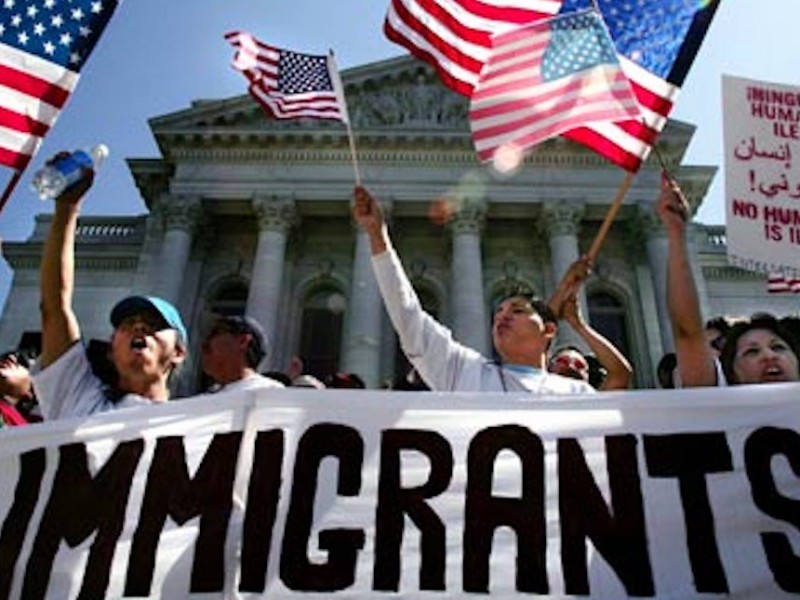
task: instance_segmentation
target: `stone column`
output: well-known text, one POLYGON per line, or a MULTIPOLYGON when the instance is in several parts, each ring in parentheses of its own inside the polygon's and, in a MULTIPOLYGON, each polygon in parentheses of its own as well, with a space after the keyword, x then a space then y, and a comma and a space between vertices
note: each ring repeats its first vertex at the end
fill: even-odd
POLYGON ((186 270, 196 228, 202 216, 202 209, 200 197, 175 196, 165 195, 161 199, 161 207, 164 217, 164 233, 158 263, 155 267, 154 288, 155 294, 176 305, 179 303, 184 274, 186 270))
POLYGON ((451 277, 453 325, 454 337, 462 343, 486 355, 490 352, 488 331, 489 327, 485 308, 480 231, 485 217, 485 204, 474 202, 462 207, 451 222, 452 240, 452 254, 451 277))
MULTIPOLYGON (((246 308, 246 314, 260 323, 268 337, 269 343, 275 343, 276 325, 281 292, 286 247, 289 231, 298 218, 293 198, 261 195, 256 195, 251 203, 256 216, 259 229, 258 242, 253 264, 246 308)), ((269 351, 266 364, 272 365, 273 352, 269 351)))
POLYGON ((344 371, 358 374, 371 389, 380 385, 383 305, 379 289, 372 269, 369 237, 363 228, 356 226, 356 242, 353 262, 346 335, 345 336, 343 364, 344 371))
MULTIPOLYGON (((584 212, 584 205, 565 203, 548 202, 544 204, 543 221, 548 239, 551 257, 551 264, 554 278, 553 285, 553 292, 569 268, 580 256, 578 241, 578 233, 580 222, 584 212)), ((558 345, 575 345, 579 347, 585 346, 580 337, 566 323, 559 323, 558 345)), ((588 321, 588 314, 584 288, 581 289, 578 300, 580 308, 584 316, 588 321)))
POLYGON ((674 342, 667 302, 667 280, 668 240, 665 231, 652 203, 641 203, 639 207, 638 220, 641 230, 645 236, 645 240, 648 262, 652 278, 653 289, 659 324, 663 353, 674 351, 674 342))

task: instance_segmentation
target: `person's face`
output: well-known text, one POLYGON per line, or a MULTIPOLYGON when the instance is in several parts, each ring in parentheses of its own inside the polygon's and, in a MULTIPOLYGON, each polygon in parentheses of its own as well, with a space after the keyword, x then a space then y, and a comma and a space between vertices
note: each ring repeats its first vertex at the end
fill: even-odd
POLYGON ((129 316, 122 320, 115 330, 111 340, 111 358, 120 376, 120 380, 123 385, 126 380, 134 380, 155 381, 164 377, 185 358, 185 350, 178 342, 178 333, 169 327, 157 313, 150 311, 143 311, 129 316))
POLYGON ((0 395, 4 395, 17 400, 27 397, 31 391, 31 379, 29 370, 20 363, 17 353, 11 352, 0 356, 0 395))
POLYGON ((555 333, 555 325, 549 322, 545 322, 540 314, 536 311, 527 298, 520 296, 516 296, 503 301, 495 312, 493 323, 492 333, 495 349, 502 358, 507 361, 520 354, 543 353, 555 333))
POLYGON ((798 358, 787 343, 780 337, 768 329, 753 329, 744 333, 737 341, 736 349, 733 366, 734 373, 738 382, 743 384, 752 383, 763 383, 796 381, 800 380, 800 375, 798 371, 798 358))
POLYGON ((247 365, 246 355, 249 342, 249 335, 240 333, 235 333, 222 326, 215 326, 203 340, 201 358, 203 371, 217 383, 229 383, 232 377, 238 377, 243 367, 247 365))
POLYGON ((589 366, 584 356, 579 352, 572 350, 563 350, 552 357, 549 363, 548 370, 552 373, 579 380, 585 381, 589 381, 589 366))

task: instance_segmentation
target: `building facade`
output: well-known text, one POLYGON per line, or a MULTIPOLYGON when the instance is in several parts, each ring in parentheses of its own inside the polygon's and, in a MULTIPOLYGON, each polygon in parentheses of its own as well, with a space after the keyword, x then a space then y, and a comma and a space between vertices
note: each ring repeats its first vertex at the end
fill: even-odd
MULTIPOLYGON (((190 330, 192 360, 179 383, 179 394, 198 391, 200 334, 211 313, 246 313, 258 319, 270 336, 271 350, 265 369, 285 369, 293 355, 302 356, 308 371, 321 375, 338 370, 354 372, 376 388, 405 369, 373 277, 366 236, 353 225, 350 208, 355 175, 346 129, 338 122, 269 120, 248 95, 224 100, 194 102, 190 108, 149 121, 162 157, 127 161, 148 211, 139 217, 85 217, 78 230, 75 306, 86 339, 109 337, 108 313, 116 300, 130 293, 157 294, 177 304, 190 330)), ((347 70, 343 75, 357 150, 359 177, 385 205, 397 250, 425 306, 465 343, 491 356, 490 323, 493 303, 507 291, 520 286, 547 297, 569 265, 589 248, 625 174, 589 150, 559 138, 540 145, 513 173, 501 173, 477 162, 469 134, 466 100, 443 87, 427 66, 406 56, 347 70), (430 211, 435 201, 446 201, 456 212, 446 227, 432 222, 430 211)), ((652 160, 637 175, 604 245, 580 303, 592 323, 620 346, 634 364, 637 387, 653 386, 656 363, 672 346, 665 301, 666 239, 653 210, 660 180, 660 167, 652 160)), ((747 314, 761 309, 783 314, 796 310, 793 299, 766 295, 765 278, 726 265, 724 227, 692 226, 696 276, 705 314, 747 314)), ((12 348, 25 333, 38 331, 38 267, 50 217, 40 216, 28 241, 4 244, 4 254, 14 270, 14 281, 0 321, 0 345, 12 348)), ((716 168, 680 165, 694 128, 672 120, 660 138, 659 149, 695 208, 701 203, 716 168)), ((559 334, 559 344, 577 340, 566 324, 559 334)))

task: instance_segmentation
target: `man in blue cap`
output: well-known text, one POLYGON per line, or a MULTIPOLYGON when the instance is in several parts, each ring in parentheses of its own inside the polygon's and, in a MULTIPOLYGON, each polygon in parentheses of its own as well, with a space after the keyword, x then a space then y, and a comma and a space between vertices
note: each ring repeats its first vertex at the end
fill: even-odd
POLYGON ((131 296, 114 305, 110 319, 114 329, 110 342, 110 358, 116 370, 116 385, 112 387, 102 382, 93 372, 82 343, 79 325, 72 306, 74 282, 74 245, 80 202, 93 181, 93 172, 87 168, 83 178, 68 188, 57 198, 54 215, 44 249, 41 268, 42 351, 40 358, 40 370, 34 377, 34 385, 45 419, 54 419, 167 401, 170 394, 168 383, 170 376, 186 359, 188 342, 186 330, 177 309, 167 301, 153 296, 131 296))

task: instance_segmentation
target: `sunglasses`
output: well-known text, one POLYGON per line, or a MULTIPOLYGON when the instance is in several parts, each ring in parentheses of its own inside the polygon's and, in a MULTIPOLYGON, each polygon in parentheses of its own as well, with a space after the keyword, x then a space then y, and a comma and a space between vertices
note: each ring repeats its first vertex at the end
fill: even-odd
POLYGON ((567 354, 561 354, 551 359, 551 367, 557 368, 561 370, 569 371, 577 373, 588 371, 589 367, 586 361, 580 357, 567 354))

